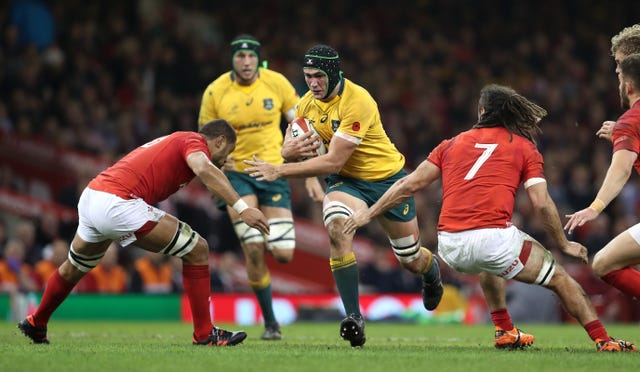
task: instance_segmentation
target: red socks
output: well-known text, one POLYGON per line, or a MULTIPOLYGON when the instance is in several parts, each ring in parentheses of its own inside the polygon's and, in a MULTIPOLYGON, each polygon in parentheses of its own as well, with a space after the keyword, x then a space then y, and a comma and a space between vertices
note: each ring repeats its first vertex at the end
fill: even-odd
POLYGON ((612 271, 602 277, 602 280, 626 294, 626 295, 640 299, 640 272, 630 267, 629 267, 612 271))
POLYGON ((46 326, 52 314, 67 297, 74 287, 75 284, 68 282, 60 275, 57 269, 50 277, 48 281, 39 306, 33 316, 35 326, 46 326))
POLYGON ((594 320, 594 321, 587 323, 584 327, 588 334, 590 338, 594 341, 598 339, 611 340, 607 332, 603 326, 600 320, 594 320))
POLYGON ((210 274, 208 265, 189 265, 183 264, 183 283, 186 294, 189 300, 193 319, 194 331, 194 336, 198 342, 207 339, 211 332, 213 327, 210 312, 209 300, 210 296, 210 274))
POLYGON ((514 327, 512 321, 508 312, 506 308, 501 308, 491 312, 491 317, 494 325, 506 331, 511 331, 514 327))

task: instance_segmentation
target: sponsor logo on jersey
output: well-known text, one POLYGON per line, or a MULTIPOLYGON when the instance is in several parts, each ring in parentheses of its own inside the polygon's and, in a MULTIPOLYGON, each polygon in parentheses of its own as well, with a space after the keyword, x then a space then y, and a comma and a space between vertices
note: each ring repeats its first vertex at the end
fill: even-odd
POLYGON ((516 259, 509 267, 500 274, 501 277, 505 277, 506 276, 512 271, 519 266, 520 260, 518 259, 516 259))
POLYGON ((274 202, 276 202, 282 199, 282 194, 277 194, 273 196, 272 196, 271 200, 274 202))
POLYGON ((405 204, 403 210, 403 215, 407 215, 409 212, 410 206, 409 204, 405 204))

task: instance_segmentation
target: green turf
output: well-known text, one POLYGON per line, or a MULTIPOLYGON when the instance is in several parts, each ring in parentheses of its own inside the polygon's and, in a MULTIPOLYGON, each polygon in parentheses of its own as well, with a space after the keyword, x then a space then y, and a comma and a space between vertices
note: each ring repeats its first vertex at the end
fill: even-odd
MULTIPOLYGON (((194 346, 190 344, 190 324, 166 322, 97 322, 52 321, 49 326, 50 345, 34 345, 18 332, 14 323, 0 322, 0 371, 177 371, 181 372, 192 371, 391 371, 398 372, 413 371, 434 372, 457 371, 612 371, 637 371, 640 364, 640 353, 610 354, 596 353, 594 345, 579 325, 518 325, 537 337, 534 346, 525 351, 505 351, 492 348, 492 326, 436 325, 423 325, 368 322, 367 327, 367 343, 363 349, 353 349, 338 336, 338 323, 298 323, 282 327, 284 337, 282 341, 270 342, 259 340, 262 329, 258 326, 244 327, 250 336, 239 346, 222 348, 194 346)), ((609 333, 615 337, 640 342, 640 328, 637 324, 609 325, 609 333)))

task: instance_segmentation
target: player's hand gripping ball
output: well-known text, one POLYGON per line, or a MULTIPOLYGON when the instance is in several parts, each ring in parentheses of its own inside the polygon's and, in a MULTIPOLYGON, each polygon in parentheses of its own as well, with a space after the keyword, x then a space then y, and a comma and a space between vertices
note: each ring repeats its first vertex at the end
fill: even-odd
MULTIPOLYGON (((320 138, 316 130, 308 119, 302 117, 298 117, 292 121, 291 128, 291 137, 296 138, 302 135, 307 132, 312 131, 320 138)), ((320 142, 320 146, 313 151, 317 154, 315 156, 326 154, 327 151, 325 145, 319 140, 315 140, 316 143, 320 142)))

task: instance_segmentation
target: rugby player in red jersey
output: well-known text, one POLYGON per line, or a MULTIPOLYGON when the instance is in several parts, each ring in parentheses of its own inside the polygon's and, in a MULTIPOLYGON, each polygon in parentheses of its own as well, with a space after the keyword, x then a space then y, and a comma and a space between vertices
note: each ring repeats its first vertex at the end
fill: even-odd
POLYGON ((230 332, 212 325, 209 309, 210 283, 208 243, 188 225, 175 217, 152 206, 176 192, 197 176, 211 193, 233 207, 244 222, 265 234, 270 230, 265 216, 257 209, 248 207, 238 195, 220 169, 231 151, 235 148, 236 133, 224 119, 210 121, 197 132, 177 132, 154 140, 137 148, 94 178, 83 191, 78 204, 79 225, 71 245, 68 258, 48 280, 41 302, 36 311, 18 324, 18 328, 35 343, 48 343, 47 327, 50 317, 84 275, 98 264, 113 240, 125 247, 131 245, 150 251, 181 258, 183 262, 183 282, 194 320, 193 343, 197 345, 228 346, 240 343, 247 337, 244 331, 230 332))
MULTIPOLYGON (((573 214, 567 215, 569 219, 565 227, 570 234, 576 228, 596 218, 612 200, 618 196, 629 178, 634 168, 640 173, 640 122, 640 54, 631 54, 619 62, 619 89, 622 108, 629 108, 617 121, 613 127, 611 138, 613 143, 613 153, 612 160, 602 185, 595 199, 590 206, 573 214)), ((617 236, 603 248, 595 254, 592 264, 593 272, 604 281, 629 296, 640 299, 640 271, 633 266, 640 264, 640 224, 635 224, 617 236)))
POLYGON ((565 254, 587 261, 587 250, 581 244, 567 240, 555 205, 548 193, 543 171, 543 159, 535 144, 535 137, 539 129, 538 122, 548 113, 510 88, 497 85, 487 85, 481 91, 478 106, 478 121, 473 128, 439 144, 414 172, 398 181, 370 208, 357 211, 345 224, 345 232, 352 232, 386 210, 400 203, 436 180, 442 179, 443 202, 438 224, 438 251, 442 259, 455 270, 467 274, 478 274, 495 327, 494 347, 499 348, 523 348, 533 344, 534 336, 523 332, 514 326, 506 307, 505 283, 509 279, 541 285, 554 291, 568 313, 578 320, 595 343, 598 351, 633 351, 637 348, 631 343, 611 338, 598 318, 592 304, 580 286, 554 259, 551 252, 530 236, 516 228, 511 222, 516 192, 522 183, 535 209, 542 219, 545 229, 565 254))

